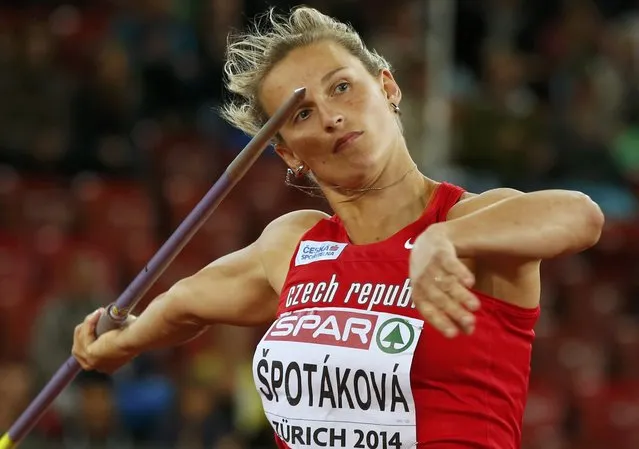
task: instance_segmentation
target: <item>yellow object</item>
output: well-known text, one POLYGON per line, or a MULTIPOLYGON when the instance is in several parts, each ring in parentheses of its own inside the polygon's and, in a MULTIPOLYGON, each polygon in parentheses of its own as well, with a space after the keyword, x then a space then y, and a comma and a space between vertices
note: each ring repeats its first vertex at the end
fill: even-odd
POLYGON ((14 447, 14 443, 11 440, 8 434, 5 434, 0 440, 0 449, 11 449, 14 447))

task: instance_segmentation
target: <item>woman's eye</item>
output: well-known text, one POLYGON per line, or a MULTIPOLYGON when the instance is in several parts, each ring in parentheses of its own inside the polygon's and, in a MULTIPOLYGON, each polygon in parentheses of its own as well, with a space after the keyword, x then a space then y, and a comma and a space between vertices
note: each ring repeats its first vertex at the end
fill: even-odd
POLYGON ((296 117, 296 121, 303 120, 304 120, 309 116, 310 112, 310 110, 306 109, 305 110, 301 110, 297 115, 296 117))
POLYGON ((335 91, 338 93, 342 93, 346 91, 347 91, 350 86, 348 82, 341 82, 336 86, 335 91))

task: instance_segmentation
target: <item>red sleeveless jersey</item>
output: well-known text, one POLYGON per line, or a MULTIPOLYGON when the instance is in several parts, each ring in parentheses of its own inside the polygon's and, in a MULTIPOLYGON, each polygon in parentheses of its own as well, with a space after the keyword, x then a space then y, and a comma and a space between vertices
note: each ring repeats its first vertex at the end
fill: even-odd
POLYGON ((523 309, 474 291, 482 303, 473 335, 447 339, 425 322, 412 304, 408 266, 410 249, 415 238, 431 224, 445 220, 449 210, 461 197, 463 189, 443 182, 420 218, 384 241, 366 245, 352 245, 340 220, 335 216, 321 221, 303 235, 295 250, 281 296, 277 318, 258 344, 253 363, 253 374, 267 418, 274 430, 279 448, 326 448, 407 449, 411 448, 450 449, 467 448, 514 449, 520 447, 522 421, 527 392, 534 328, 540 309, 523 309))

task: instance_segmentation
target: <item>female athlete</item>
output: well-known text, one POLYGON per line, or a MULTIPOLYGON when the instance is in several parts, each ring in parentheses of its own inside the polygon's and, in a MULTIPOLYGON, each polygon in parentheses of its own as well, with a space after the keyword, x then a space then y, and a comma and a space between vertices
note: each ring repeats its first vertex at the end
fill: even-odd
POLYGON ((284 17, 269 13, 264 17, 268 29, 257 28, 230 41, 225 69, 229 88, 239 99, 222 109, 225 119, 252 135, 297 87, 307 87, 304 103, 281 129, 274 146, 294 177, 308 177, 320 189, 335 213, 331 216, 312 210, 300 210, 274 219, 252 245, 215 261, 169 289, 123 329, 93 337, 99 310, 76 328, 73 353, 84 368, 111 373, 144 351, 180 344, 199 336, 210 324, 271 325, 256 348, 252 373, 279 448, 337 447, 352 448, 461 448, 512 449, 519 448, 535 325, 539 312, 541 260, 590 248, 599 238, 605 220, 598 206, 582 193, 556 190, 525 193, 502 188, 475 195, 448 183, 428 179, 417 170, 404 141, 399 114, 403 95, 385 59, 364 46, 356 31, 312 8, 299 7, 284 17))

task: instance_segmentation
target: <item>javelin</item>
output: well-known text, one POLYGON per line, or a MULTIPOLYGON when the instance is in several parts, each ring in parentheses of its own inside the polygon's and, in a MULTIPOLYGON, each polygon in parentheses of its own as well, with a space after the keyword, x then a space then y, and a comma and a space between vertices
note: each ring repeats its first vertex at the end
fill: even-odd
MULTIPOLYGON (((226 196, 251 167, 275 136, 279 130, 305 97, 306 89, 302 87, 295 90, 291 96, 274 114, 236 157, 216 182, 153 257, 115 302, 109 305, 96 326, 96 335, 99 336, 108 331, 119 328, 125 323, 129 313, 137 304, 148 290, 161 275, 226 196)), ((0 440, 0 449, 13 449, 26 437, 55 399, 83 369, 72 355, 58 370, 38 395, 0 440)))

